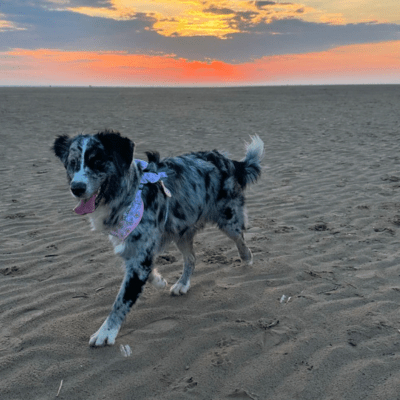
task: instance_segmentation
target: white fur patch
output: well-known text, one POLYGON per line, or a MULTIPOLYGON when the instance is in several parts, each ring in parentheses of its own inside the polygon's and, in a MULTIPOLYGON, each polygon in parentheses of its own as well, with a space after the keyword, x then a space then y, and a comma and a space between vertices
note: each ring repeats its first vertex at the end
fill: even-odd
POLYGON ((85 138, 82 142, 81 160, 80 169, 75 173, 71 183, 78 182, 82 182, 86 184, 88 184, 88 178, 85 172, 84 157, 84 156, 89 139, 85 138))
POLYGON ((103 222, 106 218, 108 214, 108 211, 106 207, 102 207, 100 206, 92 213, 89 216, 92 228, 92 230, 100 231, 104 231, 105 230, 103 222))
POLYGON ((121 254, 124 252, 125 248, 125 242, 112 235, 109 235, 109 239, 114 247, 114 253, 117 254, 121 254))
POLYGON ((166 287, 167 283, 167 281, 155 270, 153 270, 150 275, 149 278, 150 283, 158 289, 162 289, 166 287))
POLYGON ((186 294, 188 291, 190 287, 190 281, 189 279, 186 285, 184 285, 178 281, 178 282, 173 285, 170 290, 170 294, 173 295, 177 295, 186 294))
POLYGON ((108 319, 106 319, 106 320, 97 332, 94 333, 91 337, 89 343, 90 346, 99 347, 97 346, 113 345, 117 336, 119 331, 119 327, 109 327, 108 324, 108 319))

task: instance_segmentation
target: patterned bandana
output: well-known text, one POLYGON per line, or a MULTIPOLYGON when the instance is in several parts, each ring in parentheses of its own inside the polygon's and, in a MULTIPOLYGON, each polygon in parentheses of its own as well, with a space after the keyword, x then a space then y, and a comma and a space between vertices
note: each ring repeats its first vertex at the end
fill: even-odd
MULTIPOLYGON (((122 219, 115 230, 110 232, 110 234, 124 241, 128 235, 135 229, 140 222, 142 218, 144 210, 144 206, 141 195, 143 184, 148 183, 155 183, 160 181, 166 196, 171 197, 170 190, 166 189, 161 179, 163 178, 167 178, 167 174, 164 172, 159 173, 145 172, 142 176, 139 188, 133 201, 123 215, 122 219)), ((94 212, 95 210, 95 201, 97 194, 94 194, 91 198, 86 201, 82 200, 74 210, 77 214, 82 215, 94 212)), ((148 163, 142 160, 135 159, 135 163, 141 165, 143 170, 146 168, 148 163)))

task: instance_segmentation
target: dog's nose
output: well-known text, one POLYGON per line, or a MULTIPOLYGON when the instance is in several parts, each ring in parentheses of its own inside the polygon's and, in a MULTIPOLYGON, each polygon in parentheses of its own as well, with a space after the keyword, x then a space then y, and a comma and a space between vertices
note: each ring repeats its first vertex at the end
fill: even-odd
POLYGON ((73 194, 77 197, 81 197, 86 191, 86 184, 84 183, 79 182, 77 183, 72 183, 71 186, 71 190, 73 194))

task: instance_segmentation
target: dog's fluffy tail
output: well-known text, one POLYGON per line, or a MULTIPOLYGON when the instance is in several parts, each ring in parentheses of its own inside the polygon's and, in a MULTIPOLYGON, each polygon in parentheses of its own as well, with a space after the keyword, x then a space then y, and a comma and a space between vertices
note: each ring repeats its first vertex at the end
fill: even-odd
POLYGON ((264 155, 264 144, 258 135, 251 136, 251 142, 246 144, 246 157, 239 162, 235 162, 236 174, 239 183, 244 189, 248 184, 256 182, 261 174, 261 165, 260 163, 264 155))

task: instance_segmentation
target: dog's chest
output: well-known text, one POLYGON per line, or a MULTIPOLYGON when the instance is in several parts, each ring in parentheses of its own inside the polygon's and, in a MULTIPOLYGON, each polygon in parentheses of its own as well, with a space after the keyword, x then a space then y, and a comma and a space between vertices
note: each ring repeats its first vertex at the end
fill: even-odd
POLYGON ((125 248, 125 244, 124 240, 119 239, 116 237, 112 235, 109 235, 109 239, 112 244, 114 248, 114 253, 120 255, 124 252, 125 248))
MULTIPOLYGON (((109 229, 105 227, 103 222, 108 217, 108 212, 105 207, 98 208, 89 216, 92 228, 92 229, 100 232, 109 233, 109 229)), ((108 235, 111 242, 114 248, 114 254, 121 254, 125 249, 125 242, 112 235, 108 235)))
POLYGON ((100 231, 105 231, 106 229, 103 222, 107 218, 108 212, 104 207, 99 207, 92 213, 89 216, 92 228, 92 230, 100 231))

